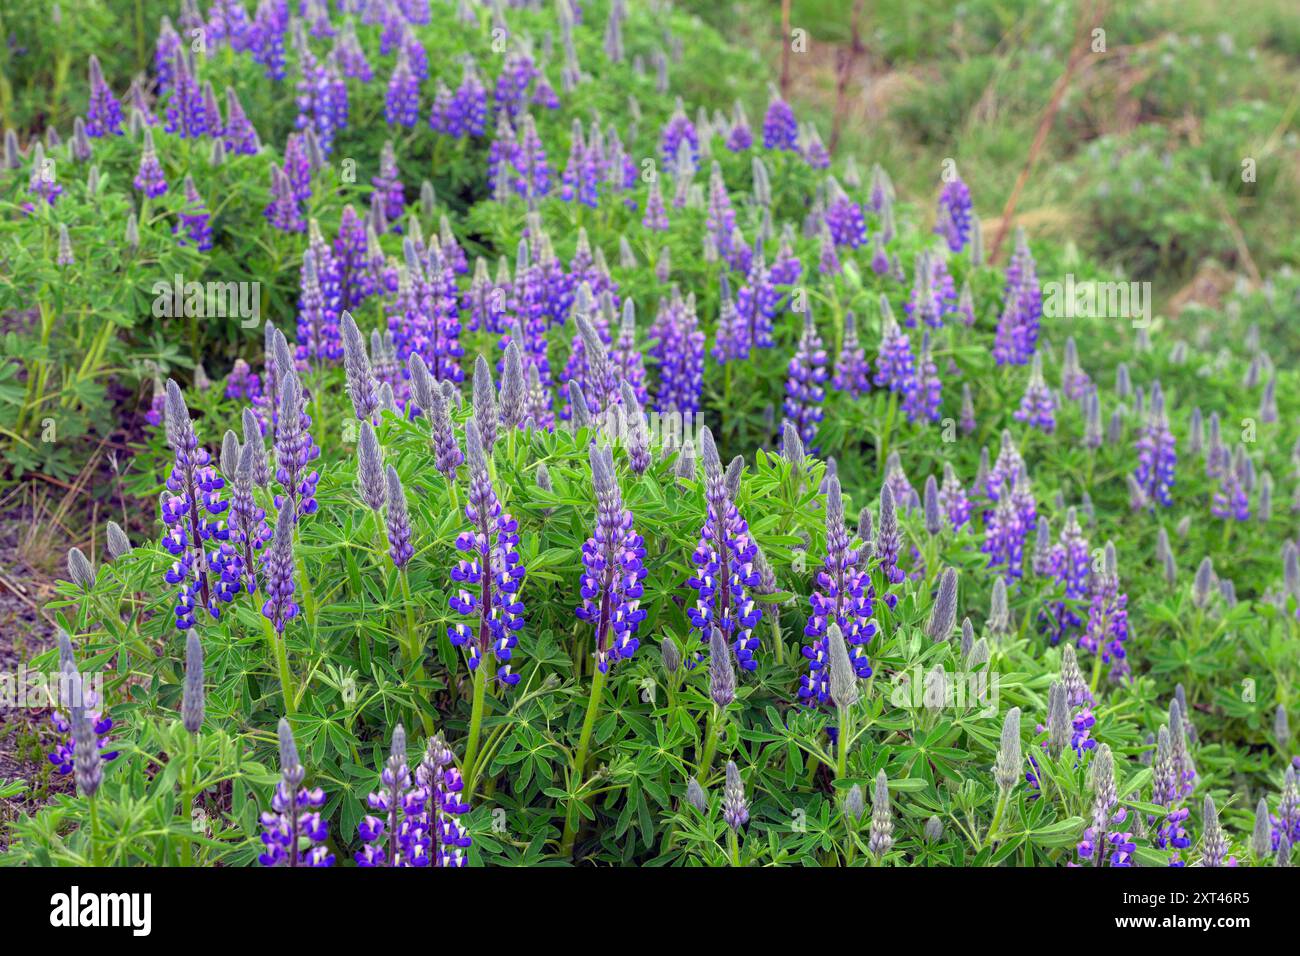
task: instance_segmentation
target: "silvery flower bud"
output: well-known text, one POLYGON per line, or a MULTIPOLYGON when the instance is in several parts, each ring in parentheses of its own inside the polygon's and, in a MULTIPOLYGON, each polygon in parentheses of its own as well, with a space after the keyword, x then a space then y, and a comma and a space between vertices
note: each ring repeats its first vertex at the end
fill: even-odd
POLYGON ((888 783, 886 772, 882 769, 878 772, 875 782, 872 799, 872 813, 868 846, 870 852, 879 860, 889 852, 893 845, 893 824, 888 783))
POLYGON ((946 641, 950 637, 956 620, 957 606, 957 592, 958 576, 955 568, 946 568, 941 577, 937 594, 927 626, 927 635, 935 642, 946 641))
POLYGON ((1022 758, 1020 734, 1020 708, 1014 707, 1007 713, 1002 727, 999 751, 994 766, 995 783, 1004 794, 1010 791, 1021 778, 1022 768, 1022 758))
POLYGON ((990 610, 987 624, 990 632, 996 635, 1004 635, 1010 632, 1010 614, 1005 580, 1000 576, 995 579, 992 591, 990 610))
POLYGON ((86 590, 90 590, 94 587, 96 579, 96 572, 90 561, 80 549, 73 547, 67 552, 67 567, 70 579, 72 583, 86 590))
POLYGON ((961 636, 960 651, 963 659, 968 658, 973 647, 975 638, 973 625, 969 617, 965 617, 962 622, 961 629, 961 636))
POLYGON ((116 522, 108 521, 106 528, 106 549, 110 559, 115 560, 131 552, 133 548, 128 537, 121 527, 116 522))
POLYGON ((686 801, 697 810, 701 813, 707 813, 709 806, 709 800, 706 792, 693 775, 688 780, 686 795, 686 801))
POLYGON ((927 841, 932 842, 937 842, 942 839, 944 832, 943 824, 939 817, 933 815, 927 819, 924 828, 924 836, 927 841))
POLYGON ((661 656, 665 670, 671 675, 676 673, 682 665, 682 658, 674 640, 671 636, 665 635, 661 643, 661 656))
POLYGON ((858 680, 856 672, 850 659, 846 641, 838 624, 832 622, 826 630, 830 672, 830 696, 838 708, 850 708, 858 702, 859 698, 858 680))
POLYGON ((219 461, 221 470, 224 476, 231 479, 237 470, 239 457, 242 450, 238 435, 232 430, 227 430, 223 438, 219 461))
POLYGON ((1055 682, 1049 687, 1048 704, 1048 753, 1056 760, 1070 743, 1072 724, 1065 686, 1063 682, 1055 682))
POLYGON ((1286 752, 1291 736, 1287 711, 1284 705, 1278 705, 1275 712, 1273 728, 1275 738, 1280 749, 1286 752))
POLYGON ((1204 608, 1209 601, 1215 577, 1211 558, 1207 556, 1202 559, 1194 579, 1192 593, 1193 604, 1198 608, 1204 608))
POLYGON ((286 718, 281 718, 278 725, 279 751, 282 777, 289 791, 294 793, 305 777, 305 769, 301 764, 290 724, 286 718))
POLYGON ((865 811, 865 799, 860 785, 854 784, 847 793, 844 800, 844 810, 849 819, 855 823, 859 822, 865 811))
POLYGON ((711 698, 718 707, 724 708, 735 700, 736 678, 731 656, 731 650, 720 630, 714 626, 710 640, 710 690, 711 698))
POLYGON ((198 734, 203 724, 205 709, 204 662, 203 649, 196 629, 190 629, 187 634, 186 647, 186 660, 183 690, 182 717, 184 728, 192 734, 198 734))
POLYGON ((1268 858, 1272 851, 1272 826, 1267 802, 1262 796, 1257 803, 1251 844, 1253 853, 1258 861, 1268 858))

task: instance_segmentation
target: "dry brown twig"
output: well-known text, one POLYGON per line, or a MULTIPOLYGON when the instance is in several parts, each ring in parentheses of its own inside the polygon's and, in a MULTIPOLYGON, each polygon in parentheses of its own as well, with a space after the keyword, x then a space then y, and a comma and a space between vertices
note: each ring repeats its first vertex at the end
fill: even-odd
POLYGON ((1040 120, 1025 163, 1002 212, 1000 224, 989 252, 988 260, 990 264, 996 261, 1012 220, 1015 208, 1032 169, 1046 143, 1051 127, 1072 79, 1081 64, 1090 52, 1090 42, 1091 25, 1101 22, 1107 6, 1105 0, 1098 0, 1087 6, 1081 6, 1070 57, 1064 70, 1054 86, 1051 96, 1040 120))

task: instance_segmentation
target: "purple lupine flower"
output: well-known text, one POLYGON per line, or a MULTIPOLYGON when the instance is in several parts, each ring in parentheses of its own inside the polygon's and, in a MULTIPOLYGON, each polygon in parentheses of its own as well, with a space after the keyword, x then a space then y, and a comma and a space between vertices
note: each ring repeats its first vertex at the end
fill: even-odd
POLYGON ((314 171, 320 167, 323 158, 319 150, 319 141, 313 129, 309 128, 303 133, 292 133, 287 137, 284 158, 284 171, 292 187, 294 198, 305 207, 311 198, 312 192, 311 178, 314 171))
POLYGON ((211 465, 211 456, 200 446, 181 391, 174 381, 167 382, 165 428, 168 443, 176 457, 166 484, 168 494, 162 501, 163 520, 168 529, 163 539, 163 546, 175 559, 165 576, 168 583, 179 587, 174 618, 178 629, 187 630, 195 625, 194 609, 197 601, 214 618, 219 617, 219 603, 231 601, 241 586, 243 568, 241 559, 229 545, 230 531, 222 516, 230 505, 219 495, 226 483, 211 465), (204 545, 209 541, 218 543, 218 551, 209 553, 204 545))
POLYGON ((323 243, 309 248, 304 253, 301 274, 301 289, 297 327, 297 356, 299 363, 314 361, 318 363, 335 361, 342 352, 339 336, 338 316, 334 306, 336 296, 327 296, 321 271, 325 270, 325 281, 334 282, 328 275, 334 268, 327 247, 323 243))
POLYGON ((155 48, 154 63, 157 79, 158 95, 163 95, 171 86, 174 76, 174 66, 181 47, 180 38, 168 17, 162 16, 159 33, 155 48))
POLYGON ((669 169, 675 168, 682 147, 685 146, 691 161, 691 171, 698 169, 700 145, 697 129, 686 113, 682 101, 678 97, 673 113, 661 131, 660 150, 663 166, 669 169))
POLYGON ((288 4, 282 0, 260 0, 248 36, 249 49, 255 62, 262 66, 266 78, 277 81, 283 80, 285 76, 285 37, 288 27, 289 17, 288 4))
POLYGON ((203 91, 193 71, 192 65, 184 52, 178 52, 175 57, 174 81, 169 91, 169 97, 165 112, 166 121, 165 128, 167 132, 176 133, 182 138, 197 139, 208 133, 206 106, 203 91))
POLYGON ((294 194, 293 186, 285 172, 278 164, 272 163, 270 168, 272 174, 271 201, 266 208, 264 214, 273 227, 281 231, 290 232, 301 232, 306 230, 307 224, 300 211, 298 201, 294 194))
POLYGON ((942 383, 938 376, 937 368, 931 356, 929 333, 923 335, 920 355, 915 366, 916 373, 910 389, 905 381, 902 391, 903 395, 902 408, 911 423, 924 420, 936 422, 941 419, 942 383))
POLYGON ((642 408, 631 385, 625 380, 620 383, 621 399, 620 413, 625 417, 621 420, 620 433, 628 454, 629 462, 632 472, 637 475, 644 474, 651 464, 650 439, 642 408))
POLYGON ((332 247, 332 257, 337 278, 338 294, 338 308, 340 312, 353 310, 376 291, 376 281, 370 269, 370 253, 365 225, 351 204, 344 207, 341 217, 339 230, 332 247))
POLYGON ((332 55, 345 77, 359 80, 364 84, 370 83, 373 78, 373 70, 358 40, 352 20, 346 20, 334 47, 332 55))
POLYGON ((734 108, 734 118, 727 135, 726 148, 732 152, 743 152, 752 146, 754 139, 751 127, 747 115, 738 100, 734 108))
POLYGON ((798 125, 793 111, 789 104, 773 89, 762 125, 763 143, 765 149, 774 150, 798 151, 798 125))
POLYGON ((386 528, 389 545, 389 552, 395 566, 399 571, 405 569, 414 553, 414 549, 411 543, 411 528, 406 497, 400 478, 393 466, 389 465, 386 472, 387 497, 386 528))
POLYGON ((342 334, 344 364, 347 380, 347 388, 357 419, 363 421, 372 421, 379 411, 380 404, 373 371, 363 338, 350 312, 344 311, 340 323, 342 334))
MULTIPOLYGON (((259 462, 260 435, 246 435, 245 445, 241 450, 233 478, 230 513, 230 543, 240 554, 247 577, 246 588, 251 595, 257 588, 255 557, 271 537, 272 532, 265 518, 265 511, 256 504, 253 494, 259 462), (252 445, 255 440, 259 446, 252 445)), ((265 448, 260 451, 261 467, 265 467, 265 448)))
POLYGON ((1189 816, 1189 811, 1181 805, 1182 795, 1174 753, 1173 735, 1181 732, 1181 728, 1174 728, 1164 725, 1159 728, 1155 755, 1152 761, 1153 779, 1152 802, 1166 808, 1168 812, 1162 817, 1149 817, 1149 822, 1156 827, 1153 842, 1156 847, 1172 851, 1170 866, 1180 867, 1186 865, 1179 852, 1191 847, 1191 839, 1183 825, 1189 816))
POLYGON ((806 448, 815 454, 818 449, 815 443, 817 427, 824 414, 821 405, 825 398, 825 389, 827 356, 809 309, 804 315, 804 326, 796 351, 787 366, 785 413, 795 425, 806 448))
POLYGON ((659 180, 657 176, 651 182, 648 192, 645 211, 641 224, 647 229, 666 232, 669 228, 669 222, 661 191, 659 180))
POLYGON ((995 509, 986 515, 986 538, 981 550, 989 556, 989 567, 998 569, 1007 582, 1022 576, 1023 570, 1024 544, 1030 529, 1036 525, 1036 509, 1022 477, 1017 482, 1014 490, 999 486, 995 509), (1029 504, 1027 508, 1021 504, 1026 498, 1029 504))
POLYGON ((520 131, 518 147, 513 153, 512 157, 515 174, 514 187, 517 194, 528 200, 544 197, 551 191, 551 168, 532 115, 525 114, 520 131))
POLYGON ((915 261, 914 280, 909 301, 905 303, 906 325, 910 328, 917 327, 918 322, 932 328, 943 327, 946 315, 956 312, 957 296, 945 260, 940 256, 923 249, 917 256, 915 261))
POLYGON ((1047 556, 1046 574, 1064 587, 1064 601, 1053 601, 1040 613, 1040 619, 1048 628, 1050 643, 1056 644, 1083 624, 1083 619, 1075 608, 1089 597, 1091 566, 1091 559, 1086 538, 1077 517, 1076 509, 1072 507, 1067 510, 1065 522, 1056 545, 1051 548, 1047 556))
POLYGON ((827 643, 828 624, 837 624, 848 646, 854 673, 858 679, 870 678, 872 671, 867 655, 867 645, 879 630, 873 617, 875 592, 866 569, 866 549, 861 546, 855 547, 845 521, 843 501, 838 478, 832 477, 828 483, 826 509, 827 551, 823 566, 816 576, 816 587, 811 596, 811 613, 804 630, 805 636, 812 639, 811 645, 804 647, 802 653, 809 663, 809 673, 800 678, 799 696, 806 703, 826 703, 830 698, 830 649, 827 643))
POLYGON ((426 821, 432 836, 432 863, 439 867, 463 867, 467 865, 466 850, 473 844, 469 832, 459 823, 459 817, 469 811, 469 806, 462 797, 464 783, 461 771, 454 764, 455 756, 440 734, 429 739, 422 761, 416 771, 416 781, 427 797, 426 821))
POLYGON ((151 130, 145 129, 140 163, 137 172, 132 184, 149 198, 156 198, 167 192, 168 186, 156 153, 151 130))
POLYGON ((1026 390, 1022 397, 1018 408, 1012 415, 1017 421, 1026 422, 1032 427, 1049 434, 1055 430, 1056 422, 1055 416, 1056 399, 1046 384, 1043 376, 1041 354, 1035 353, 1026 390))
POLYGON ((589 449, 597 511, 594 537, 588 538, 582 547, 583 574, 581 580, 582 604, 574 611, 578 619, 592 622, 596 637, 596 665, 603 674, 618 661, 632 658, 639 645, 635 632, 647 613, 639 607, 646 573, 643 562, 646 553, 642 537, 634 531, 632 513, 624 508, 614 469, 611 449, 593 442, 589 449))
POLYGON ((368 814, 358 824, 358 835, 365 845, 353 855, 359 867, 427 867, 432 859, 432 833, 428 823, 427 804, 429 795, 423 788, 414 786, 406 756, 406 734, 400 722, 392 733, 390 752, 381 769, 380 788, 367 796, 367 808, 382 816, 368 814))
POLYGON ((749 533, 748 526, 736 507, 711 432, 706 428, 701 431, 702 457, 704 463, 706 516, 698 545, 690 558, 696 569, 686 584, 697 592, 697 601, 686 611, 694 627, 699 628, 701 641, 707 644, 714 628, 719 629, 725 639, 729 640, 738 664, 743 670, 752 671, 757 668, 756 654, 761 642, 752 632, 762 618, 762 611, 749 593, 760 584, 756 563, 757 547, 749 533))
POLYGON ((1076 401, 1084 398, 1092 389, 1092 384, 1088 375, 1081 367, 1078 358, 1077 348, 1073 337, 1068 337, 1064 347, 1062 365, 1062 390, 1067 397, 1076 401))
POLYGON ((821 170, 828 169, 831 164, 831 157, 815 127, 808 125, 805 129, 803 137, 804 143, 800 151, 805 160, 812 169, 821 170))
POLYGON ((969 522, 971 507, 965 491, 950 463, 945 463, 943 480, 938 490, 938 503, 953 531, 958 530, 969 522))
MULTIPOLYGON (((1224 520, 1249 521, 1251 514, 1249 495, 1246 485, 1247 464, 1249 460, 1244 453, 1244 446, 1238 445, 1236 453, 1229 457, 1226 447, 1220 446, 1217 456, 1212 451, 1210 456, 1220 459, 1214 470, 1218 471, 1219 484, 1212 497, 1211 510, 1214 517, 1224 520)), ((1212 419, 1212 424, 1217 424, 1217 420, 1212 419)))
POLYGON ((1270 814, 1268 822, 1270 846, 1275 855, 1279 853, 1284 844, 1289 848, 1300 842, 1300 779, 1297 775, 1298 766, 1294 763, 1285 771, 1281 796, 1276 814, 1270 814))
POLYGON ((293 598, 295 588, 294 579, 295 570, 293 548, 294 526, 295 519, 292 508, 282 508, 277 518, 275 532, 269 549, 264 553, 262 562, 266 596, 261 612, 271 623, 278 634, 282 635, 289 620, 297 615, 299 608, 293 598))
POLYGON ((1043 305, 1042 293, 1037 276, 1035 263, 1022 230, 1018 233, 1015 250, 1007 267, 1003 309, 998 323, 993 352, 997 364, 1027 364, 1036 350, 1043 305))
POLYGON ((462 81, 454 95, 447 114, 447 132, 456 138, 460 138, 464 136, 481 137, 485 134, 487 114, 487 92, 472 61, 467 61, 463 66, 462 81))
POLYGON ((894 317, 887 300, 882 295, 882 331, 880 348, 876 364, 875 385, 887 387, 891 391, 902 395, 905 402, 917 389, 915 365, 908 336, 902 331, 894 317))
POLYGON ((449 383, 438 383, 433 379, 423 358, 417 353, 412 353, 409 362, 412 395, 425 417, 429 420, 435 468, 446 477, 448 482, 454 482, 457 468, 465 459, 458 445, 450 412, 449 395, 455 388, 449 383))
POLYGON ((1102 569, 1092 571, 1089 581, 1090 603, 1086 629, 1080 636, 1078 642, 1079 647, 1101 657, 1102 663, 1109 664, 1112 681, 1122 679, 1129 671, 1125 648, 1128 637, 1127 610, 1127 595, 1119 592, 1119 582, 1114 545, 1108 542, 1105 550, 1102 569))
POLYGON ((678 290, 674 288, 671 301, 662 301, 650 334, 651 342, 650 355, 658 361, 659 386, 654 405, 656 411, 688 413, 700 411, 703 376, 705 335, 699 328, 693 293, 684 301, 678 290))
MULTIPOLYGON (((879 505, 879 527, 875 543, 875 552, 878 557, 879 570, 886 585, 901 583, 905 578, 905 574, 898 564, 902 541, 902 534, 898 523, 895 492, 887 480, 882 486, 879 505)), ((898 593, 887 590, 882 597, 886 605, 891 610, 897 605, 898 593)))
POLYGON ((381 151, 379 174, 371 180, 388 222, 399 224, 405 213, 405 190, 401 180, 394 149, 391 141, 386 141, 381 151))
POLYGON ((723 272, 719 277, 720 289, 719 315, 715 328, 715 341, 710 353, 719 363, 724 365, 732 361, 742 361, 748 359, 750 353, 749 324, 740 314, 733 299, 727 274, 723 272))
POLYGON ((95 750, 102 762, 109 762, 119 757, 119 752, 109 750, 110 744, 107 736, 114 725, 114 721, 103 713, 97 694, 86 685, 77 669, 72 645, 66 633, 59 629, 60 670, 58 684, 58 702, 62 709, 52 711, 50 717, 52 726, 61 739, 46 756, 58 773, 64 775, 72 773, 76 762, 77 740, 73 732, 72 716, 74 707, 79 709, 81 718, 88 723, 95 750))
POLYGON ((819 248, 818 271, 823 276, 840 275, 843 271, 843 267, 837 252, 834 241, 828 229, 823 225, 819 239, 819 248))
POLYGON ((1156 502, 1166 508, 1172 504, 1171 491, 1175 481, 1175 467, 1177 460, 1174 437, 1168 423, 1163 394, 1157 382, 1153 387, 1149 409, 1137 443, 1138 453, 1138 464, 1134 477, 1148 501, 1156 502))
POLYGON ((418 81, 412 70, 405 47, 399 54, 397 62, 388 84, 385 101, 385 120, 391 126, 401 126, 409 129, 414 127, 417 121, 419 112, 419 90, 418 81))
POLYGON ((213 247, 209 212, 193 181, 192 176, 187 175, 184 184, 186 204, 178 213, 181 222, 173 225, 173 232, 177 237, 177 244, 181 246, 192 245, 199 251, 207 251, 213 247))
POLYGON ((260 377, 252 371, 247 362, 243 358, 235 360, 225 382, 224 396, 229 399, 251 402, 262 393, 260 377))
POLYGON ((92 54, 89 61, 89 101, 86 113, 85 132, 89 137, 119 136, 123 133, 121 125, 122 120, 121 105, 106 82, 98 58, 92 54))
POLYGON ((969 188, 958 175, 945 183, 939 197, 935 233, 944 236, 950 251, 958 254, 970 240, 972 225, 972 202, 969 188))
POLYGON ((761 245, 756 243, 747 271, 745 283, 738 291, 736 306, 740 319, 748 329, 747 340, 750 348, 773 348, 772 322, 780 309, 780 296, 776 290, 762 252, 761 245))
POLYGON ((226 95, 227 117, 222 129, 223 142, 227 151, 235 154, 256 155, 260 149, 260 141, 256 130, 247 116, 233 87, 226 87, 226 95))
MULTIPOLYGON (((31 195, 45 200, 49 204, 53 206, 58 196, 63 192, 63 187, 55 180, 55 162, 46 159, 44 145, 38 141, 32 148, 32 168, 30 173, 28 190, 31 195)), ((160 168, 157 175, 161 178, 160 168)), ((156 167, 157 161, 155 156, 154 164, 156 167)), ((167 188, 163 183, 163 192, 167 188)))
POLYGON ((296 522, 298 516, 313 514, 318 509, 314 491, 319 478, 318 471, 308 469, 311 462, 320 456, 320 449, 315 443, 309 431, 312 421, 306 410, 306 399, 296 370, 290 366, 281 365, 277 370, 281 395, 275 429, 276 478, 283 491, 275 496, 276 507, 290 513, 291 519, 296 522))
POLYGON ((857 249, 868 241, 868 233, 861 206, 850 198, 832 177, 831 184, 831 198, 825 213, 825 224, 836 246, 846 246, 852 249, 857 249))
POLYGON ((453 645, 467 648, 469 669, 476 670, 490 650, 498 664, 497 678, 507 685, 517 684, 521 676, 512 670, 513 653, 518 641, 516 632, 523 627, 523 604, 516 597, 525 571, 519 562, 517 522, 502 509, 491 481, 486 454, 476 423, 471 419, 465 427, 470 475, 469 497, 464 512, 473 530, 459 534, 454 546, 468 557, 461 559, 451 575, 459 588, 448 601, 452 610, 476 620, 474 625, 459 622, 449 626, 449 637, 453 645), (467 588, 475 583, 480 586, 479 595, 473 595, 467 588))
POLYGON ((726 781, 724 786, 723 807, 723 818, 732 831, 738 831, 749 819, 749 811, 742 778, 734 761, 729 760, 726 769, 726 781))
POLYGON ((1091 789, 1094 796, 1091 814, 1091 826, 1084 831, 1083 839, 1076 847, 1082 865, 1100 866, 1107 864, 1113 867, 1129 867, 1133 865, 1136 848, 1132 833, 1118 829, 1127 819, 1127 808, 1120 806, 1114 775, 1113 759, 1109 747, 1103 744, 1098 747, 1090 767, 1091 789))
POLYGON ((638 402, 643 404, 647 402, 648 396, 645 384, 645 372, 643 354, 636 342, 636 318, 634 301, 630 298, 624 301, 619 333, 612 350, 611 357, 621 379, 633 390, 638 402))
POLYGON ((524 51, 513 51, 507 56, 504 68, 498 78, 494 91, 494 98, 498 110, 513 119, 523 111, 528 101, 528 88, 539 74, 531 56, 524 51))

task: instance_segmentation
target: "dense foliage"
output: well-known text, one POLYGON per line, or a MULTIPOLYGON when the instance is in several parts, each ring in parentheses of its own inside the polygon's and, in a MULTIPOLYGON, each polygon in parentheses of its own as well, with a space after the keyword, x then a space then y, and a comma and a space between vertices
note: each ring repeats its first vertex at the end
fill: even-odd
POLYGON ((148 537, 112 526, 100 567, 75 550, 54 610, 67 637, 33 662, 73 691, 51 722, 51 759, 77 786, 16 826, 7 862, 43 864, 678 865, 1247 865, 1289 860, 1300 829, 1293 737, 1300 571, 1291 528, 1299 444, 1289 425, 1300 382, 1265 346, 1300 310, 1300 281, 1288 272, 1219 313, 1187 310, 1177 327, 1140 309, 1061 306, 1060 285, 1112 279, 1068 250, 1017 240, 1005 266, 989 265, 969 189, 955 169, 915 204, 897 196, 885 170, 837 164, 777 93, 751 121, 696 76, 755 65, 697 22, 654 5, 374 3, 225 3, 163 23, 150 76, 124 97, 92 66, 86 114, 68 143, 8 147, 0 185, 9 292, 31 307, 6 341, 4 436, 13 469, 59 468, 39 440, 42 418, 75 431, 111 429, 107 384, 129 364, 156 386, 128 490, 157 505, 148 537), (260 314, 215 317, 185 282, 258 283, 260 314), (188 57, 178 37, 198 29, 204 49, 188 57), (103 675, 94 696, 77 695, 82 675, 103 675))

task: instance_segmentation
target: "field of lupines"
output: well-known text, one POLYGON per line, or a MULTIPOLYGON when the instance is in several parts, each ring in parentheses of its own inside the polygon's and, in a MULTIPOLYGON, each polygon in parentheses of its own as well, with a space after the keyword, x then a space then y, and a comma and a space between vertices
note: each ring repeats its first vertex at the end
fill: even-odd
POLYGON ((451 866, 558 864, 712 866, 1289 866, 1300 834, 1300 757, 1290 727, 1300 672, 1297 375, 1268 345, 1298 310, 1300 279, 1287 272, 1212 309, 1161 318, 1074 253, 1014 234, 996 265, 959 166, 936 169, 930 195, 896 196, 888 171, 829 154, 818 131, 762 80, 760 65, 663 3, 409 0, 219 0, 205 13, 188 3, 160 22, 146 74, 109 73, 89 55, 84 109, 67 136, 6 137, 0 179, 3 451, 11 473, 75 474, 98 437, 129 442, 132 464, 113 479, 113 522, 88 530, 47 610, 60 632, 25 677, 59 702, 42 731, 51 763, 71 784, 9 826, 8 865, 451 866), (141 378, 147 428, 124 438, 115 422, 141 378), (697 77, 733 70, 735 104, 697 77))

